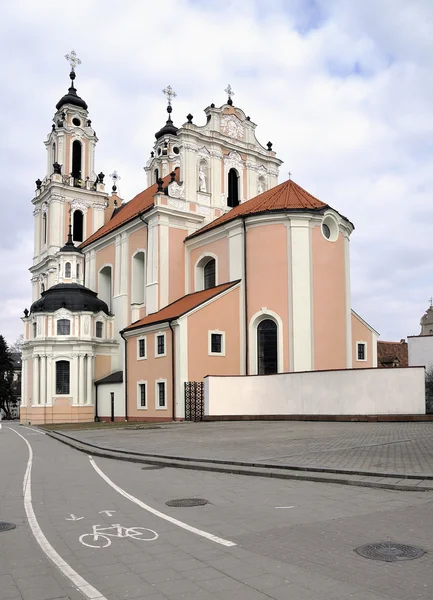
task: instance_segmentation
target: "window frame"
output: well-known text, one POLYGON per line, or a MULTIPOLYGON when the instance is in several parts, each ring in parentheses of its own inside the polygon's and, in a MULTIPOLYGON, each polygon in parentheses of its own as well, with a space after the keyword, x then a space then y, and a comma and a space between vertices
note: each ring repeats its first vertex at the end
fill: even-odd
POLYGON ((216 287, 217 283, 216 271, 216 267, 217 267, 215 258, 211 257, 204 263, 202 268, 203 286, 203 290, 211 289, 216 287), (213 264, 213 285, 206 287, 206 269, 212 262, 213 264))
POLYGON ((367 342, 362 340, 358 340, 360 341, 356 341, 356 356, 355 358, 356 362, 367 362, 367 342), (363 346, 364 352, 364 358, 359 358, 359 350, 360 346, 363 346))
POLYGON ((55 362, 56 365, 55 370, 55 395, 56 397, 61 396, 71 396, 71 361, 63 358, 60 359, 55 362), (58 392, 58 366, 60 363, 64 363, 69 365, 68 380, 68 392, 58 392))
POLYGON ((65 279, 71 279, 72 277, 72 268, 71 261, 70 263, 69 261, 65 263, 64 276, 65 279), (69 270, 68 268, 69 266, 69 270), (69 271, 69 275, 68 273, 69 271))
POLYGON ((167 386, 167 379, 163 379, 162 378, 155 380, 155 410, 166 410, 168 409, 167 386), (159 391, 160 389, 159 384, 163 384, 164 386, 164 402, 165 402, 164 406, 160 406, 159 403, 159 391))
POLYGON ((160 332, 156 332, 154 337, 155 341, 155 358, 159 358, 167 356, 167 349, 166 332, 164 331, 158 331, 160 332), (164 353, 158 353, 158 337, 163 335, 164 339, 164 353))
POLYGON ((147 358, 147 336, 141 336, 137 338, 137 360, 146 360, 147 358), (144 355, 140 357, 140 342, 143 341, 144 343, 144 355))
POLYGON ((102 339, 104 336, 104 322, 102 321, 96 321, 95 326, 95 337, 99 339, 102 339), (101 327, 101 335, 98 335, 98 325, 102 326, 101 327))
POLYGON ((33 328, 32 326, 33 332, 33 339, 36 339, 38 337, 37 334, 37 323, 35 320, 32 324, 33 328))
POLYGON ((70 336, 71 334, 71 319, 62 317, 63 318, 56 319, 56 335, 59 336, 70 336), (62 321, 62 323, 67 322, 69 323, 69 332, 67 333, 63 333, 59 332, 59 325, 62 321))
POLYGON ((138 381, 137 382, 137 410, 147 410, 148 408, 148 391, 147 380, 140 380, 138 381), (144 385, 145 387, 145 395, 144 393, 145 399, 145 403, 144 407, 141 403, 141 386, 144 385))
POLYGON ((208 356, 215 356, 220 357, 225 356, 226 350, 226 342, 225 338, 227 332, 218 330, 208 330, 208 356), (212 351, 212 335, 221 335, 221 352, 216 352, 212 351))

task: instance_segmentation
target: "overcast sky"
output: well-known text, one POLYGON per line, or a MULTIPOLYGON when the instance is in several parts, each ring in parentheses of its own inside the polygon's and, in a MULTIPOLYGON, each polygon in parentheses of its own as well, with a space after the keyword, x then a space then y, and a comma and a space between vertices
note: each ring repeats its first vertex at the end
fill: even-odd
POLYGON ((283 162, 279 182, 286 180, 288 171, 299 185, 349 218, 356 228, 351 237, 351 271, 352 307, 388 341, 420 333, 419 321, 433 293, 433 4, 432 0, 166 0, 159 2, 139 0, 78 0, 65 4, 49 0, 16 0, 3 4, 0 22, 1 132, 0 292, 1 298, 0 331, 11 343, 21 332, 21 311, 31 303, 30 273, 33 247, 32 201, 36 179, 45 176, 46 157, 43 142, 50 130, 56 103, 67 90, 69 69, 64 55, 74 48, 83 62, 77 69, 76 88, 89 105, 90 117, 100 140, 96 152, 96 171, 120 172, 120 195, 127 201, 147 186, 143 168, 153 144, 154 134, 166 120, 163 90, 170 83, 178 94, 174 102, 173 121, 179 127, 191 111, 197 124, 205 123, 203 109, 213 102, 218 106, 226 101, 224 89, 230 82, 235 92, 234 101, 257 125, 257 137, 264 145, 270 139, 283 162))

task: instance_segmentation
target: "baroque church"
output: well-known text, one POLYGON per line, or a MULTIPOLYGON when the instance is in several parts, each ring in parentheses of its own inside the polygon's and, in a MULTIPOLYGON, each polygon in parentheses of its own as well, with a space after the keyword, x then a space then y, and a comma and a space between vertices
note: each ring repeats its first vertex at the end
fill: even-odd
POLYGON ((377 332, 351 309, 349 241, 354 225, 329 205, 316 198, 291 179, 278 184, 280 161, 270 141, 263 146, 256 138, 256 123, 232 102, 234 93, 229 85, 227 101, 220 106, 209 104, 198 124, 190 113, 181 127, 176 127, 172 118, 174 92, 169 85, 166 89, 168 119, 155 135, 155 142, 145 165, 147 188, 125 203, 118 195, 114 171, 112 191, 106 190, 105 175, 95 167, 97 138, 85 101, 78 94, 75 84, 78 59, 73 51, 67 58, 71 65, 69 92, 58 101, 51 128, 45 143, 47 155, 46 176, 37 180, 34 200, 34 256, 31 268, 32 306, 24 311, 21 422, 38 424, 95 420, 181 420, 185 418, 185 382, 202 382, 207 375, 271 375, 284 372, 377 367, 377 332))

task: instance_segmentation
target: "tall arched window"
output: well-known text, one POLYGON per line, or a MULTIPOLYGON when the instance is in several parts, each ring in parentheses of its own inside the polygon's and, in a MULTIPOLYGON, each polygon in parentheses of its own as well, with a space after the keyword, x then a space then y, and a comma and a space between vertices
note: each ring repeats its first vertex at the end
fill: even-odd
POLYGON ((159 172, 157 167, 154 171, 154 182, 157 183, 159 178, 159 172))
POLYGON ((227 205, 230 207, 236 207, 239 203, 239 177, 235 168, 231 168, 228 174, 228 188, 227 205))
POLYGON ((47 212, 43 213, 43 243, 46 244, 47 242, 47 212))
POLYGON ((83 213, 79 210, 75 210, 73 214, 73 240, 75 241, 82 242, 83 240, 83 213))
POLYGON ((71 278, 71 263, 67 262, 65 265, 65 278, 71 278))
POLYGON ((265 319, 258 324, 257 331, 257 348, 258 370, 258 375, 263 375, 274 374, 278 372, 278 339, 277 324, 270 319, 265 319))
POLYGON ((107 265, 99 271, 98 280, 98 294, 99 298, 105 301, 110 311, 111 311, 112 307, 112 267, 107 265))
POLYGON ((56 361, 56 394, 70 394, 70 365, 69 361, 56 361))
POLYGON ((132 262, 132 304, 143 304, 145 301, 145 253, 141 251, 136 253, 133 257, 132 262))
POLYGON ((70 335, 70 320, 68 319, 61 319, 57 320, 57 335, 70 335))
POLYGON ((75 140, 72 145, 72 177, 76 179, 81 179, 82 175, 82 146, 79 140, 75 140))
POLYGON ((53 143, 52 148, 52 163, 54 164, 56 161, 56 145, 57 144, 53 143))
POLYGON ((216 262, 213 258, 208 261, 204 267, 203 272, 204 284, 203 289, 207 289, 215 287, 216 279, 216 262))

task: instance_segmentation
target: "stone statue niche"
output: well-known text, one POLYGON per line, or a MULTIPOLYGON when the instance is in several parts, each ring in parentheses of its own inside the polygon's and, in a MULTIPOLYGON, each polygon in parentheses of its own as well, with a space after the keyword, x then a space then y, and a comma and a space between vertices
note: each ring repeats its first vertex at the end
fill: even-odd
POLYGON ((204 159, 199 162, 198 179, 198 191, 200 192, 209 193, 209 168, 207 163, 204 159))

